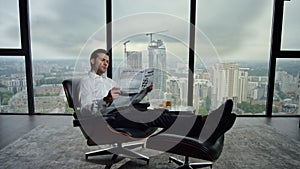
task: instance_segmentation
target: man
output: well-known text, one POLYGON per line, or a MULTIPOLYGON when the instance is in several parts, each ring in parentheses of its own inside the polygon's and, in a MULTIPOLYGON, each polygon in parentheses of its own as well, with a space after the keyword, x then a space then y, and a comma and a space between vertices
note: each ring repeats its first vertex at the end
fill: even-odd
MULTIPOLYGON (((90 115, 102 115, 106 117, 109 124, 113 127, 134 127, 136 123, 143 124, 149 127, 158 127, 171 130, 183 134, 188 134, 194 137, 198 137, 208 116, 184 115, 175 115, 168 112, 168 110, 163 109, 159 109, 140 111, 131 106, 125 107, 119 107, 116 105, 123 105, 119 103, 139 103, 146 95, 146 94, 152 90, 152 86, 150 86, 144 90, 132 97, 126 97, 121 99, 120 94, 122 93, 116 82, 109 78, 105 74, 109 64, 109 53, 103 49, 97 49, 90 55, 90 61, 91 69, 87 76, 81 79, 77 90, 78 94, 75 94, 76 106, 80 109, 83 114, 90 115)), ((213 121, 216 125, 212 128, 219 130, 220 126, 226 123, 226 121, 232 110, 232 101, 228 101, 216 110, 210 113, 211 114, 217 118, 209 121, 213 121), (217 123, 219 120, 221 123, 217 123)), ((221 128, 221 130, 226 130, 225 128, 221 128)))
POLYGON ((118 86, 116 82, 106 76, 105 73, 108 67, 109 63, 109 56, 105 49, 97 49, 91 54, 90 61, 91 69, 87 76, 81 79, 77 90, 78 94, 76 99, 77 107, 85 108, 88 109, 91 114, 98 114, 99 110, 103 115, 106 115, 119 106, 123 104, 126 105, 126 103, 137 103, 141 101, 146 95, 146 94, 152 90, 152 86, 151 86, 132 97, 123 97, 120 99, 121 90, 118 86))

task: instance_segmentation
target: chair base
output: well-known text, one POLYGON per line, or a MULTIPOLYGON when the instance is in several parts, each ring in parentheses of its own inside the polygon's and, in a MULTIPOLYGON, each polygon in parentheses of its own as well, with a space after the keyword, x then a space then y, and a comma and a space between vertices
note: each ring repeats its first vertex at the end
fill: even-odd
POLYGON ((118 143, 116 147, 109 148, 105 149, 98 150, 85 153, 85 159, 88 160, 88 157, 106 155, 113 155, 112 157, 112 161, 116 160, 116 158, 120 155, 127 157, 136 158, 147 162, 147 165, 149 165, 149 157, 146 156, 131 150, 132 149, 139 147, 144 146, 144 143, 138 143, 122 145, 121 143, 118 143))
POLYGON ((185 161, 182 161, 174 157, 170 156, 169 159, 169 163, 173 162, 177 164, 178 165, 180 166, 176 169, 193 169, 206 167, 210 167, 210 169, 212 169, 212 164, 214 163, 210 162, 194 163, 189 163, 189 157, 186 156, 185 159, 185 161))

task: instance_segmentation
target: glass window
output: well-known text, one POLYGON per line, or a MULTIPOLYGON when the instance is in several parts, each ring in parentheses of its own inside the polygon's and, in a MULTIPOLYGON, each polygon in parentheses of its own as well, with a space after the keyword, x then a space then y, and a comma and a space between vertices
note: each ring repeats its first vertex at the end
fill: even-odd
POLYGON ((298 115, 300 114, 299 109, 299 105, 300 83, 300 68, 299 70, 300 63, 299 59, 277 59, 276 69, 275 80, 274 92, 273 103, 273 115, 298 115))
POLYGON ((18 0, 0 0, 0 26, 1 24, 0 31, 0 48, 21 48, 20 37, 19 12, 18 1, 18 0))
POLYGON ((96 33, 105 26, 105 0, 92 0, 88 1, 74 0, 30 0, 30 18, 32 47, 34 88, 35 106, 35 111, 38 113, 68 113, 69 111, 61 83, 65 79, 81 76, 89 71, 89 58, 90 54, 94 49, 102 46, 106 47, 105 38, 105 29, 101 35, 96 33))
POLYGON ((238 0, 226 1, 220 1, 216 0, 206 1, 197 1, 197 10, 195 60, 195 73, 194 106, 199 108, 198 112, 205 115, 209 110, 214 109, 230 97, 234 102, 234 111, 238 114, 265 114, 266 95, 267 91, 268 67, 270 44, 270 32, 272 17, 273 1, 247 0, 242 1, 238 0))
POLYGON ((0 82, 0 112, 3 113, 28 113, 27 88, 26 84, 25 65, 25 61, 24 56, 17 56, 11 57, 5 56, 1 56, 0 59, 0 77, 1 75, 0 82))
POLYGON ((113 79, 120 81, 120 76, 127 71, 137 72, 147 68, 154 68, 154 89, 148 94, 151 105, 161 107, 165 106, 165 101, 171 101, 173 106, 187 105, 187 88, 188 66, 188 59, 189 19, 189 1, 183 0, 177 0, 175 4, 173 0, 125 0, 114 0, 112 5, 113 7, 112 11, 113 17, 112 27, 113 31, 113 79))
POLYGON ((283 21, 282 40, 282 44, 281 48, 283 49, 292 50, 300 50, 300 43, 299 45, 300 40, 299 36, 294 36, 300 34, 300 30, 298 24, 300 23, 296 21, 300 18, 299 7, 300 9, 300 1, 294 1, 296 0, 292 1, 285 1, 284 4, 285 7, 283 16, 283 21))

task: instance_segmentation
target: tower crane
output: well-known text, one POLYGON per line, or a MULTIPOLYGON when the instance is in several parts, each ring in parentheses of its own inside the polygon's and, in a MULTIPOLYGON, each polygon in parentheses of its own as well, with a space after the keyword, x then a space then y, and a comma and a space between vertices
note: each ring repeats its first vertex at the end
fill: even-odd
POLYGON ((128 40, 123 43, 124 47, 124 52, 126 55, 126 44, 130 42, 130 40, 128 40))
POLYGON ((157 34, 165 32, 169 31, 168 30, 164 30, 162 31, 154 32, 146 33, 146 36, 150 36, 150 44, 152 42, 152 38, 153 34, 157 34))

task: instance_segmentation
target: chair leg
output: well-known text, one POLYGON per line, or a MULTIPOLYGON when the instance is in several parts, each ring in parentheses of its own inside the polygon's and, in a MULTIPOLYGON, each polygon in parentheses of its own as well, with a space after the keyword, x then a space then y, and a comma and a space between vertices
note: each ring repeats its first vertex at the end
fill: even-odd
POLYGON ((108 155, 113 154, 110 150, 113 148, 109 148, 105 149, 97 150, 85 153, 85 158, 87 161, 88 157, 93 156, 108 155))
POLYGON ((149 157, 146 156, 136 152, 129 149, 126 148, 128 147, 121 147, 119 146, 115 148, 111 151, 115 154, 117 154, 126 156, 130 157, 135 158, 146 161, 148 166, 149 162, 149 157))
POLYGON ((144 147, 144 143, 142 142, 137 142, 139 143, 124 144, 123 147, 129 149, 133 149, 139 147, 145 148, 144 147))
POLYGON ((118 142, 117 147, 115 147, 104 149, 93 151, 87 153, 86 152, 85 157, 87 161, 88 157, 93 156, 108 155, 113 154, 113 156, 112 160, 114 160, 119 156, 117 155, 122 155, 126 156, 143 160, 147 162, 147 166, 149 163, 149 157, 146 156, 131 150, 129 149, 131 149, 142 146, 143 144, 140 143, 130 144, 123 146, 121 146, 123 145, 119 143, 118 142))
POLYGON ((184 162, 174 157, 170 156, 169 158, 169 162, 171 162, 171 161, 175 163, 181 167, 176 168, 179 169, 194 169, 206 167, 210 167, 210 169, 212 169, 212 164, 214 163, 210 162, 194 163, 189 163, 189 157, 187 156, 186 155, 185 160, 184 162))
POLYGON ((212 162, 204 162, 202 163, 191 163, 190 165, 193 169, 206 167, 210 167, 210 169, 212 169, 212 162))
POLYGON ((185 164, 184 163, 184 162, 174 157, 170 156, 169 159, 169 163, 173 162, 180 166, 181 165, 185 164))

